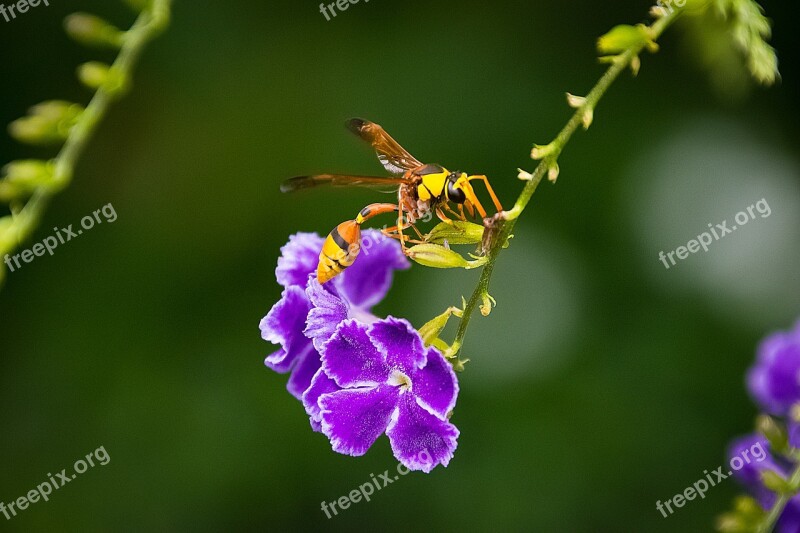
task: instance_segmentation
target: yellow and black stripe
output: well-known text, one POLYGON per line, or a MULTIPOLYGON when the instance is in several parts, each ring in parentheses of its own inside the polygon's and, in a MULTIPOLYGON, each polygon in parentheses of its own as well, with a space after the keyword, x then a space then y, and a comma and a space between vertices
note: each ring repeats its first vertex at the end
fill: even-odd
POLYGON ((360 250, 360 224, 353 220, 340 223, 327 237, 320 252, 317 274, 318 281, 322 284, 335 277, 353 264, 360 250))
POLYGON ((398 207, 394 204, 376 203, 367 206, 359 212, 355 220, 349 220, 338 225, 327 237, 323 245, 319 258, 317 273, 317 279, 322 284, 332 279, 353 264, 359 253, 361 241, 361 224, 367 220, 377 215, 390 212, 397 211, 398 207))

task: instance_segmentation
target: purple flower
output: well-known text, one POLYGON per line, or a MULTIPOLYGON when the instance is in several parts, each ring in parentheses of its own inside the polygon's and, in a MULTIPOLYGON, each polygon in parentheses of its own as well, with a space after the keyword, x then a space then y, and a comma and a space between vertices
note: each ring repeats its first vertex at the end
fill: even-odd
MULTIPOLYGON (((458 384, 452 367, 436 349, 425 347, 418 332, 405 320, 389 317, 369 325, 350 318, 339 321, 332 336, 321 345, 322 363, 303 399, 313 423, 320 424, 323 433, 329 437, 334 451, 353 456, 363 455, 382 433, 386 433, 396 458, 409 469, 429 472, 439 464, 447 466, 457 445, 458 429, 447 420, 456 402, 458 384)), ((312 300, 324 296, 318 285, 309 284, 308 291, 312 300)), ((309 329, 319 319, 311 313, 309 317, 309 329)), ((335 301, 328 301, 326 309, 335 309, 335 301)), ((330 321, 338 320, 342 315, 340 310, 330 321)))
MULTIPOLYGON (((281 347, 265 359, 265 365, 279 373, 292 372, 287 384, 288 391, 299 400, 310 385, 321 364, 318 348, 325 342, 318 330, 314 340, 305 335, 309 314, 315 311, 316 305, 307 295, 306 286, 313 281, 319 287, 313 275, 316 271, 319 255, 324 239, 313 233, 296 233, 282 249, 276 270, 276 279, 284 288, 282 296, 260 323, 262 338, 281 347)), ((375 230, 365 230, 362 234, 362 252, 350 268, 319 290, 336 298, 342 308, 345 316, 367 321, 378 320, 370 312, 372 307, 383 299, 391 286, 394 270, 409 268, 410 264, 403 254, 398 243, 375 230)), ((339 322, 328 324, 331 334, 339 322)), ((322 324, 318 320, 317 329, 322 324)))
POLYGON ((766 509, 770 508, 775 501, 775 494, 762 485, 761 474, 764 470, 771 470, 783 476, 787 475, 787 465, 782 461, 775 458, 769 451, 769 444, 764 436, 757 434, 751 434, 739 438, 733 441, 728 449, 727 457, 735 478, 746 487, 756 500, 766 509), (733 468, 733 462, 743 465, 737 470, 733 468), (752 451, 760 452, 756 456, 752 451), (743 458, 747 458, 746 462, 743 458))
POLYGON ((800 400, 800 322, 793 331, 776 333, 766 338, 759 347, 756 363, 749 371, 747 377, 747 383, 749 391, 761 408, 770 413, 778 415, 786 415, 792 405, 800 400))
MULTIPOLYGON (((762 436, 757 434, 753 434, 739 438, 732 443, 728 450, 729 463, 732 467, 734 476, 767 512, 775 503, 777 496, 763 485, 761 478, 761 473, 766 470, 772 470, 785 478, 790 475, 790 471, 793 467, 788 461, 782 458, 777 458, 770 453, 768 441, 762 436), (733 468, 735 464, 742 465, 738 470, 733 468)), ((800 530, 800 494, 788 501, 776 525, 776 531, 783 533, 795 533, 800 530)), ((790 423, 790 445, 797 446, 793 439, 797 434, 795 427, 790 423)))

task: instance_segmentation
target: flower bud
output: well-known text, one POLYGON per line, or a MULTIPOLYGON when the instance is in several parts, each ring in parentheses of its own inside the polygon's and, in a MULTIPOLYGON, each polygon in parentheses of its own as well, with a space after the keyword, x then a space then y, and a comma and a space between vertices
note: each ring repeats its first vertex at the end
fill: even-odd
POLYGON ((535 145, 531 152, 531 158, 535 160, 540 160, 550 155, 554 152, 554 148, 552 144, 546 145, 535 145))
POLYGON ((89 89, 96 90, 104 86, 110 85, 111 73, 111 67, 105 63, 92 61, 80 65, 77 70, 77 75, 80 82, 89 89))
POLYGON ((630 49, 645 47, 652 51, 657 50, 657 45, 652 39, 649 30, 646 26, 640 24, 635 26, 627 25, 620 25, 616 26, 598 39, 597 44, 598 52, 603 55, 613 55, 622 53, 630 49))
POLYGON ((495 299, 485 291, 484 291, 482 295, 482 303, 479 308, 481 313, 484 317, 489 315, 492 309, 497 303, 495 299))
POLYGON ((435 244, 419 244, 407 250, 408 257, 421 265, 436 268, 461 268, 470 269, 482 266, 487 262, 488 258, 485 256, 472 261, 465 260, 461 255, 454 251, 435 244))
POLYGON ((573 108, 577 109, 584 105, 586 101, 586 97, 577 96, 567 92, 566 94, 568 105, 573 108))
POLYGON ((17 236, 14 227, 14 220, 11 215, 0 218, 0 251, 5 251, 14 249, 17 245, 17 236))
POLYGON ((20 160, 11 162, 3 167, 3 173, 6 180, 13 183, 21 185, 32 185, 36 186, 47 182, 52 178, 54 166, 52 162, 37 160, 20 160))
POLYGON ((80 43, 89 46, 119 48, 123 43, 125 37, 125 33, 101 18, 87 13, 75 13, 67 16, 64 22, 65 31, 71 38, 80 43))
POLYGON ((22 143, 37 145, 42 145, 55 144, 64 141, 66 137, 59 135, 57 131, 53 126, 52 122, 40 117, 24 117, 11 122, 7 128, 11 137, 22 143))
POLYGON ((560 168, 558 163, 553 163, 548 169, 548 180, 553 183, 555 183, 558 177, 560 172, 560 168))
POLYGON ((518 168, 518 179, 519 179, 523 181, 529 181, 533 179, 533 175, 526 171, 522 169, 518 168))
POLYGON ((582 123, 585 130, 589 130, 588 129, 593 122, 594 112, 593 108, 586 108, 582 116, 582 123))
POLYGON ((42 145, 59 143, 64 141, 83 111, 83 107, 77 104, 63 101, 54 100, 40 103, 30 108, 29 115, 13 121, 9 126, 9 132, 13 138, 24 143, 42 145))
POLYGON ((454 315, 458 317, 462 317, 462 310, 455 307, 450 307, 443 313, 434 318, 421 327, 419 331, 421 337, 426 346, 433 344, 437 340, 441 341, 438 337, 446 326, 451 315, 454 315))
POLYGON ((766 437, 769 442, 771 448, 778 453, 785 453, 789 448, 788 436, 785 428, 772 417, 768 415, 763 414, 758 416, 756 423, 757 430, 766 437))
POLYGON ((446 242, 451 245, 466 244, 476 244, 482 241, 484 227, 468 221, 453 221, 450 223, 442 222, 433 228, 428 234, 426 238, 427 241, 436 244, 442 244, 446 242))
POLYGON ((760 472, 762 482, 766 488, 778 494, 789 494, 793 492, 787 480, 773 470, 765 469, 760 472))

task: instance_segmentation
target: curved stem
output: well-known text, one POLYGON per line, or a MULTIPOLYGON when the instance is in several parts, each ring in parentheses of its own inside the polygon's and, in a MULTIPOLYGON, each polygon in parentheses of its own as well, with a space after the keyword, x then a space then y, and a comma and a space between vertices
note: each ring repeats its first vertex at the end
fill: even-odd
MULTIPOLYGON (((547 154, 539 163, 517 199, 512 210, 499 213, 493 218, 485 221, 486 231, 493 232, 487 253, 488 259, 477 285, 466 305, 455 338, 448 353, 453 358, 461 348, 472 314, 483 300, 483 296, 487 294, 495 261, 510 235, 517 220, 528 204, 542 179, 555 164, 561 152, 574 133, 583 123, 587 112, 592 113, 599 101, 621 72, 628 68, 645 47, 645 42, 633 45, 614 58, 613 62, 586 97, 567 123, 552 142, 547 147, 547 154)), ((656 20, 648 28, 651 41, 656 41, 664 31, 679 15, 680 9, 673 9, 656 20)))
MULTIPOLYGON (((51 199, 71 182, 76 164, 116 96, 113 92, 101 86, 96 92, 76 123, 72 128, 64 144, 54 160, 54 172, 52 182, 35 190, 22 209, 14 216, 12 225, 9 229, 14 238, 8 249, 0 249, 0 254, 5 254, 13 250, 13 246, 29 238, 37 226, 51 199)), ((154 0, 152 6, 141 13, 127 32, 119 53, 112 66, 122 79, 129 79, 138 59, 147 43, 157 36, 169 22, 171 0, 154 0)))

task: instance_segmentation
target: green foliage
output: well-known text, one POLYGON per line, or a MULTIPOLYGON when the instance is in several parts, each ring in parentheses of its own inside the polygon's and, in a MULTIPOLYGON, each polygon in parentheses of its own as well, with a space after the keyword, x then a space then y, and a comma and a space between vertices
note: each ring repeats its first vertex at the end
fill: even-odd
MULTIPOLYGON (((98 62, 85 63, 77 69, 77 78, 95 94, 86 108, 78 104, 59 100, 47 101, 32 107, 27 115, 10 123, 9 132, 18 142, 34 145, 64 145, 52 161, 34 160, 16 161, 5 166, 0 181, 0 202, 10 203, 11 215, 0 218, 0 256, 10 253, 33 233, 51 197, 69 184, 77 161, 112 101, 122 95, 127 90, 131 73, 140 50, 164 28, 168 20, 171 0, 155 0, 135 3, 141 10, 136 22, 128 31, 120 30, 99 17, 84 13, 76 13, 66 17, 64 25, 66 33, 77 42, 88 46, 121 49, 119 56, 112 67, 98 62)), ((5 279, 5 265, 0 265, 0 285, 5 279)))

